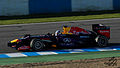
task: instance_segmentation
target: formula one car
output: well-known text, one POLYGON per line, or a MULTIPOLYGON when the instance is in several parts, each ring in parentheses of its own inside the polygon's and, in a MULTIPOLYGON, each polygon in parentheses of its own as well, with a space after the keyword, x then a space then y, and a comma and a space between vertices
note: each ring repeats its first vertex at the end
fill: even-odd
POLYGON ((8 43, 8 46, 16 49, 17 50, 32 50, 37 51, 45 49, 50 47, 59 48, 70 48, 68 47, 72 48, 81 46, 86 45, 90 44, 89 45, 93 44, 99 46, 99 47, 103 47, 108 45, 108 41, 110 38, 110 28, 109 26, 105 26, 101 24, 92 24, 92 31, 83 29, 84 28, 74 27, 63 26, 63 32, 60 32, 58 29, 55 33, 51 34, 50 33, 43 35, 31 35, 29 34, 24 36, 24 37, 13 40, 8 43))

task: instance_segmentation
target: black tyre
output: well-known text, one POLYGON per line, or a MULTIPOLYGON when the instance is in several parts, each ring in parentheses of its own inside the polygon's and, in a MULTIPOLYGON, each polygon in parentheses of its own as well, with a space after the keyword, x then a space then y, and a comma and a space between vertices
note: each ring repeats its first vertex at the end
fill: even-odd
POLYGON ((100 47, 104 47, 108 45, 108 38, 104 36, 100 35, 101 36, 97 36, 95 40, 98 46, 100 47))
POLYGON ((35 51, 39 51, 44 49, 45 45, 43 42, 42 43, 40 39, 32 39, 32 41, 30 43, 30 47, 35 51))

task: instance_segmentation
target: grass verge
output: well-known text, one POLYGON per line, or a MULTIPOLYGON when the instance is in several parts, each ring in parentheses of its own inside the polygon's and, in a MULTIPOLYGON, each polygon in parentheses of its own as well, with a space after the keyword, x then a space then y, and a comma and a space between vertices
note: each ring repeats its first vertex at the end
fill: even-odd
POLYGON ((60 61, 69 60, 73 60, 88 59, 102 58, 109 57, 119 57, 120 55, 120 51, 107 51, 103 52, 92 52, 80 53, 70 54, 66 54, 52 55, 41 56, 29 57, 15 58, 1 58, 0 61, 0 65, 3 65, 16 64, 30 63, 45 62, 49 62, 60 61))
POLYGON ((34 23, 48 22, 52 22, 65 21, 72 21, 81 20, 96 19, 112 18, 120 18, 120 12, 119 14, 120 11, 97 11, 93 12, 80 12, 68 13, 64 13, 50 14, 44 14, 34 15, 20 16, 11 16, 13 17, 9 16, 5 17, 7 16, 1 16, 0 19, 0 25, 4 25, 15 24, 19 24, 34 23))

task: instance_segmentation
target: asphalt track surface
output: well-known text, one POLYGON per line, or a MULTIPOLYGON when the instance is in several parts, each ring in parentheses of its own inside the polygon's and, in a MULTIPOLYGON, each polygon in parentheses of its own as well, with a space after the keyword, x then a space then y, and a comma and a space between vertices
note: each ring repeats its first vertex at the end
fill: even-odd
POLYGON ((62 26, 65 25, 72 26, 76 26, 81 27, 86 29, 91 30, 92 23, 93 24, 97 24, 99 23, 107 25, 111 27, 111 38, 109 42, 110 44, 110 46, 116 45, 120 45, 120 18, 116 18, 112 19, 103 19, 91 20, 75 21, 59 22, 55 22, 41 23, 31 24, 27 24, 11 25, 1 25, 0 28, 0 53, 4 53, 19 52, 15 50, 11 48, 10 49, 7 45, 7 42, 16 38, 18 38, 24 35, 25 34, 39 35, 40 34, 47 34, 49 31, 49 33, 53 33, 57 30, 61 30, 62 32, 62 26))

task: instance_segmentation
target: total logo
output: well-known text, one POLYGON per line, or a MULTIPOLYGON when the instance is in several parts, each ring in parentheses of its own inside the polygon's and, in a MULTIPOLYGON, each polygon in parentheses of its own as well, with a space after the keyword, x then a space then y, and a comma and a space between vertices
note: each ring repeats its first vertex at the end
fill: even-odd
POLYGON ((100 33, 109 33, 111 31, 100 31, 100 33))

